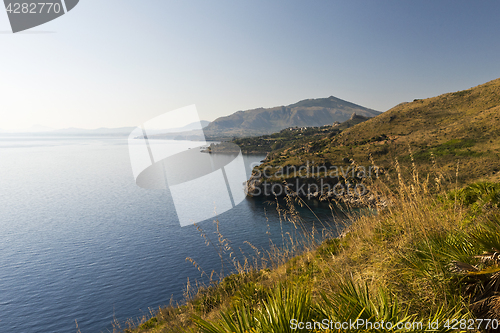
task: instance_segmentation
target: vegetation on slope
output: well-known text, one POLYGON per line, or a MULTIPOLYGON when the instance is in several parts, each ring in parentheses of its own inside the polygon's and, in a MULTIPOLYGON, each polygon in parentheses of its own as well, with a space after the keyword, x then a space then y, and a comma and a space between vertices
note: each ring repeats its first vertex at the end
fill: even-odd
MULTIPOLYGON (((150 319, 144 318, 137 327, 125 331, 134 332, 312 332, 307 327, 300 329, 293 324, 299 322, 320 323, 327 319, 328 325, 362 319, 365 323, 362 327, 341 329, 352 332, 392 331, 397 332, 455 332, 454 325, 460 331, 486 331, 486 322, 480 322, 475 319, 500 319, 497 303, 500 286, 500 271, 497 250, 500 246, 500 215, 498 209, 500 201, 500 184, 479 182, 460 189, 437 195, 431 193, 442 184, 427 181, 417 182, 415 178, 408 181, 397 179, 397 190, 390 190, 386 179, 374 180, 372 186, 391 201, 392 205, 374 215, 359 215, 340 238, 328 238, 321 243, 311 242, 307 250, 287 261, 274 254, 275 264, 270 268, 240 267, 240 272, 199 290, 183 306, 162 308, 150 319), (381 321, 393 323, 394 329, 367 329, 364 325, 381 321), (405 323, 412 323, 412 327, 405 327, 405 323), (428 326, 438 322, 438 326, 428 326)), ((293 204, 301 202, 290 198, 288 209, 293 210, 293 204)), ((326 332, 340 331, 330 326, 326 332)))
MULTIPOLYGON (((344 331, 359 332, 378 331, 433 332, 440 331, 495 332, 500 318, 500 186, 498 182, 500 118, 500 79, 462 92, 453 93, 400 105, 383 114, 330 137, 318 136, 305 143, 297 141, 274 151, 263 166, 300 165, 307 160, 342 165, 375 161, 387 171, 366 179, 370 191, 383 198, 389 205, 377 207, 374 213, 354 217, 341 237, 328 237, 319 243, 313 234, 307 247, 271 251, 263 255, 257 248, 256 253, 267 266, 235 263, 237 273, 220 279, 192 293, 188 285, 185 304, 162 308, 124 330, 128 332, 278 332, 314 331, 308 327, 292 329, 293 319, 310 323, 326 321, 336 323, 361 319, 370 322, 391 322, 395 328, 349 327, 344 331), (398 328, 397 324, 410 322, 418 326, 398 328)), ((286 197, 287 221, 300 226, 300 218, 295 214, 294 206, 304 203, 300 197, 286 197)), ((335 327, 324 332, 343 330, 335 327)))
POLYGON ((359 124, 336 135, 311 138, 308 142, 293 140, 285 147, 273 150, 266 161, 258 169, 268 168, 270 173, 275 173, 281 167, 294 166, 299 167, 308 164, 322 165, 349 166, 352 160, 361 165, 370 165, 372 157, 382 169, 394 173, 394 163, 396 159, 403 165, 411 165, 411 153, 422 174, 426 176, 433 166, 433 161, 437 161, 440 167, 450 173, 457 168, 457 161, 460 160, 458 184, 464 184, 478 178, 493 180, 499 180, 500 159, 500 78, 471 89, 401 104, 386 112, 359 124))
MULTIPOLYGON (((284 129, 276 133, 256 137, 234 138, 230 143, 238 145, 244 154, 265 154, 280 149, 285 149, 294 145, 301 144, 305 144, 311 140, 320 139, 324 137, 332 137, 338 134, 344 130, 371 118, 362 116, 353 113, 350 119, 341 123, 337 122, 333 124, 317 127, 292 127, 284 129)), ((225 142, 217 144, 211 144, 209 148, 209 152, 222 153, 235 152, 234 146, 225 142)))

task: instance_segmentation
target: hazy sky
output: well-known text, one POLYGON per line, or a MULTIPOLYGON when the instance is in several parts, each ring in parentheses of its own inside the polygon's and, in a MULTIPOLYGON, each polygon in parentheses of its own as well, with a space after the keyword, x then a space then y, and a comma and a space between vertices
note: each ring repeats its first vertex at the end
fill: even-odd
POLYGON ((303 99, 333 96, 384 112, 401 102, 469 88, 500 77, 500 1, 337 1, 319 0, 283 1, 185 0, 181 1, 81 0, 78 6, 62 17, 25 33, 11 34, 6 12, 0 9, 0 129, 26 128, 36 124, 57 128, 74 127, 88 128, 134 126, 168 111, 195 103, 202 119, 210 120, 241 110, 290 104, 303 99))

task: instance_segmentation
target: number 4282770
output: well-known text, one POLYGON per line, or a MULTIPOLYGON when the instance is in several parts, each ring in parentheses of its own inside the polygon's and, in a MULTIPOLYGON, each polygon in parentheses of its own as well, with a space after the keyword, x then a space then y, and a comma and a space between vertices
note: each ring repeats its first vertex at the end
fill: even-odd
POLYGON ((60 13, 61 9, 60 3, 10 3, 6 8, 7 12, 10 13, 20 14, 22 13, 26 14, 28 13, 32 14, 51 13, 60 13))

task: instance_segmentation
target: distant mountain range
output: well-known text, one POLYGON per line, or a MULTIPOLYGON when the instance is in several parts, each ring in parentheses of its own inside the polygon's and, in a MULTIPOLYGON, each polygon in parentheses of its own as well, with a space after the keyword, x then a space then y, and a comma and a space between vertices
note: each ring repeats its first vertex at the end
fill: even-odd
POLYGON ((303 100, 287 106, 281 106, 270 108, 260 108, 244 111, 239 111, 227 116, 218 118, 209 124, 204 131, 208 137, 221 135, 242 137, 243 136, 251 136, 274 133, 290 127, 316 127, 333 124, 335 122, 343 122, 349 120, 354 113, 361 116, 370 117, 377 116, 380 112, 351 103, 332 96, 327 98, 311 99, 303 100))
POLYGON ((18 136, 23 135, 46 136, 128 136, 136 127, 109 128, 87 129, 75 128, 57 129, 53 129, 45 127, 39 125, 35 125, 27 129, 14 131, 0 130, 1 135, 18 136))
MULTIPOLYGON (((55 129, 39 125, 35 125, 24 130, 13 131, 1 130, 0 128, 0 133, 11 135, 23 135, 30 134, 28 135, 53 136, 128 136, 136 127, 107 128, 89 129, 75 128, 55 129)), ((171 133, 190 131, 199 127, 199 123, 192 123, 179 128, 165 129, 160 128, 151 130, 148 132, 155 134, 168 132, 171 133)), ((211 122, 203 120, 200 122, 203 129, 211 122)))
MULTIPOLYGON (((238 111, 228 116, 220 117, 211 122, 202 121, 203 133, 199 129, 199 123, 189 124, 183 127, 170 129, 154 129, 148 131, 148 137, 155 139, 198 139, 204 134, 208 140, 215 140, 227 138, 256 136, 274 133, 290 127, 317 127, 327 125, 331 125, 336 122, 344 122, 350 119, 353 114, 370 118, 382 113, 335 97, 303 100, 287 106, 279 106, 271 108, 260 108, 243 111, 238 111)), ((22 132, 36 135, 67 135, 90 136, 127 136, 136 128, 134 127, 87 129, 71 128, 54 130, 38 125, 22 132)), ((1 133, 14 133, 4 131, 1 133)), ((19 130, 15 134, 21 133, 19 130)))

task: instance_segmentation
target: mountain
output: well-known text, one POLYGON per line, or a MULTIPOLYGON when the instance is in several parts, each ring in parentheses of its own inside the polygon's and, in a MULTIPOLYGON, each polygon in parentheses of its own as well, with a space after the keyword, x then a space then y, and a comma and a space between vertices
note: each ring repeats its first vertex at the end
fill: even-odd
POLYGON ((368 168, 373 161, 389 173, 397 171, 396 158, 400 166, 411 170, 413 164, 424 174, 435 175, 436 167, 448 179, 461 184, 480 179, 500 181, 500 78, 467 90, 449 93, 426 99, 417 99, 412 102, 402 103, 377 116, 348 128, 333 136, 315 137, 305 143, 298 137, 289 139, 286 147, 273 150, 260 168, 288 165, 301 166, 308 161, 317 165, 348 166, 353 161, 368 168))
POLYGON ((197 122, 189 124, 183 127, 177 129, 177 130, 182 131, 195 130, 199 128, 199 125, 200 123, 202 128, 206 128, 210 123, 210 121, 202 120, 199 123, 197 122))
POLYGON ((303 100, 287 106, 281 106, 270 108, 260 108, 244 111, 239 111, 228 116, 218 118, 209 124, 204 131, 207 136, 228 135, 236 136, 240 137, 245 136, 251 136, 274 133, 286 128, 293 127, 316 127, 333 124, 335 122, 343 122, 348 120, 355 113, 362 116, 369 117, 378 116, 380 112, 370 109, 331 96, 327 98, 311 99, 303 100))
POLYGON ((319 127, 293 127, 287 128, 273 134, 253 137, 238 138, 234 138, 230 144, 223 142, 215 144, 211 144, 208 151, 212 153, 236 153, 240 151, 235 149, 236 145, 240 148, 241 152, 248 154, 264 154, 280 148, 284 149, 299 144, 305 144, 317 138, 332 137, 344 130, 362 122, 369 120, 370 118, 353 113, 350 119, 342 123, 336 122, 332 124, 319 127))

